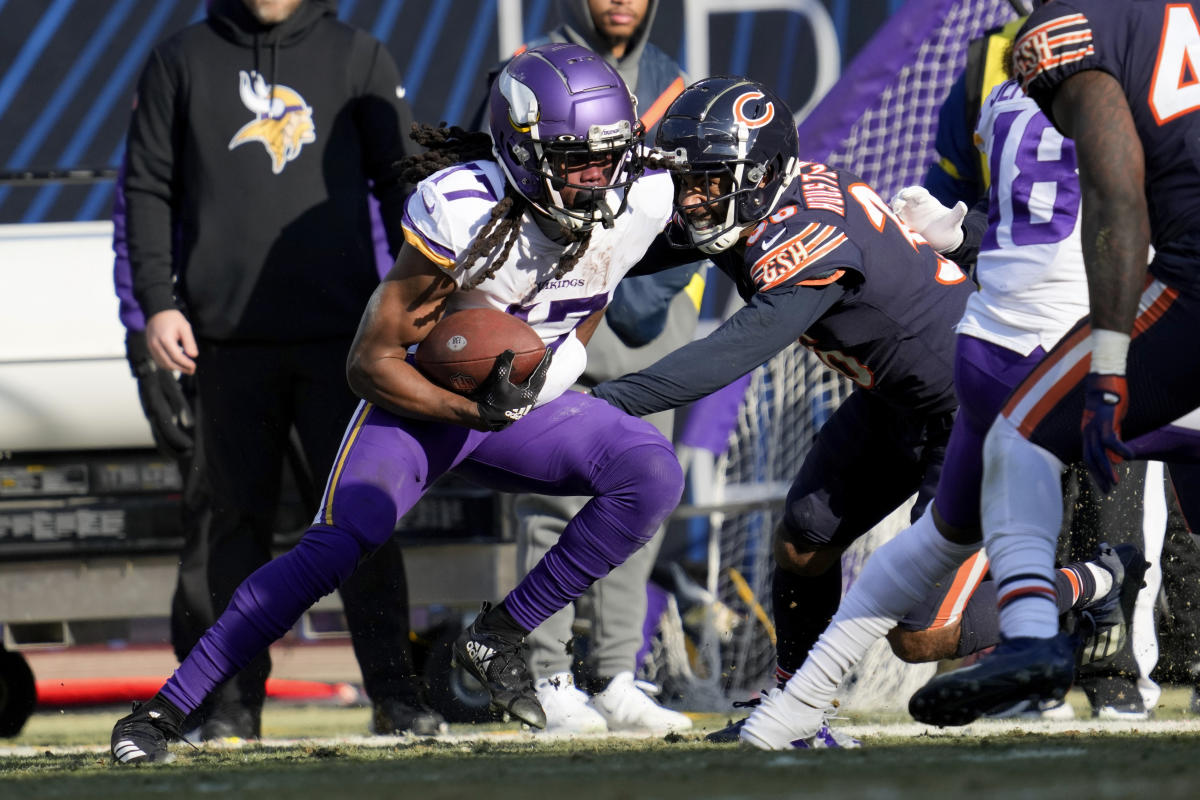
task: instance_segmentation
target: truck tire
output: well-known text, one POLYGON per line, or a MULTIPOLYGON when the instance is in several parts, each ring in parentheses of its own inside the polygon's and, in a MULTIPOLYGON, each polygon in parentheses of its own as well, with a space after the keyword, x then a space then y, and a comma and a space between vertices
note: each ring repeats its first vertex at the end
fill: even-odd
POLYGON ((17 735, 33 712, 36 704, 36 687, 32 671, 23 655, 0 648, 0 737, 12 737, 17 735))

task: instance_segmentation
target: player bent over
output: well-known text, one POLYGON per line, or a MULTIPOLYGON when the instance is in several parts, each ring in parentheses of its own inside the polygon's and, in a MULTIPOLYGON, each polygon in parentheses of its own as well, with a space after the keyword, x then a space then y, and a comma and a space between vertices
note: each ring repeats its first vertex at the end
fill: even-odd
POLYGON ((801 161, 793 113, 779 97, 757 81, 723 75, 691 85, 668 107, 655 141, 675 180, 677 216, 666 231, 676 250, 656 242, 644 260, 653 264, 683 263, 707 256, 734 282, 747 304, 708 337, 689 344, 644 370, 596 386, 592 393, 635 416, 676 407, 720 389, 799 340, 832 368, 849 377, 858 386, 821 429, 788 494, 784 518, 774 537, 773 610, 778 637, 779 675, 795 670, 837 607, 841 592, 840 557, 845 548, 918 491, 926 502, 935 486, 956 404, 953 389, 953 326, 973 289, 960 270, 897 220, 884 201, 856 175, 820 164, 801 161))
POLYGON ((292 550, 257 570, 239 587, 229 606, 153 699, 117 723, 112 734, 112 756, 122 763, 169 760, 168 740, 179 735, 179 723, 214 687, 291 628, 305 610, 344 581, 363 557, 391 537, 397 523, 436 479, 449 470, 501 491, 592 496, 543 559, 500 604, 484 609, 455 645, 454 656, 487 686, 494 706, 537 728, 546 721, 521 651, 523 636, 642 546, 678 503, 683 478, 671 445, 654 427, 588 395, 565 391, 584 369, 584 343, 618 282, 642 255, 671 214, 671 179, 665 174, 642 175, 639 126, 630 94, 615 70, 592 52, 570 43, 531 49, 508 63, 491 90, 491 136, 441 131, 431 152, 415 158, 414 169, 436 169, 409 198, 403 222, 406 244, 366 310, 347 365, 350 383, 363 400, 349 424, 314 523, 292 550), (545 359, 524 383, 511 384, 504 355, 483 387, 467 398, 428 382, 405 358, 445 313, 483 305, 525 318, 547 344, 545 359))
MULTIPOLYGON (((989 564, 981 551, 980 500, 985 436, 1009 394, 1088 309, 1087 285, 1079 242, 1079 192, 1073 143, 1053 130, 1033 102, 1012 81, 1000 84, 983 103, 974 138, 992 166, 992 208, 973 211, 960 229, 961 209, 946 209, 920 186, 902 190, 892 205, 899 217, 941 249, 971 260, 977 250, 980 290, 971 296, 958 327, 955 380, 960 403, 938 488, 929 513, 871 554, 830 624, 784 691, 767 697, 743 727, 743 740, 765 749, 785 749, 814 730, 846 675, 866 654, 870 646, 893 629, 940 619, 924 634, 914 634, 906 660, 924 661, 963 656, 999 643, 995 581, 979 583, 989 564), (1023 193, 1018 189, 1031 175, 1054 186, 1055 192, 1023 193), (1051 220, 1031 231, 1032 219, 1051 220), (1003 156, 1036 153, 1038 158, 1003 156)), ((1079 657, 1085 663, 1099 662, 1119 650, 1146 565, 1136 547, 1125 545, 1115 549, 1103 548, 1097 561, 1071 564, 1054 573, 1056 618, 1074 606, 1087 626, 1088 645, 1079 657)))

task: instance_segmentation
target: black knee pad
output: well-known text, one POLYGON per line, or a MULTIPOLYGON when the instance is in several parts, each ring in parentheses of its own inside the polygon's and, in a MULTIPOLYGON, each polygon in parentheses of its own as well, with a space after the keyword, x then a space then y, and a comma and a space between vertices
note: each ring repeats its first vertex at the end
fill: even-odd
POLYGON ((835 543, 841 519, 829 506, 826 496, 821 492, 813 492, 794 499, 789 495, 783 518, 776 532, 779 539, 801 551, 809 551, 835 543))

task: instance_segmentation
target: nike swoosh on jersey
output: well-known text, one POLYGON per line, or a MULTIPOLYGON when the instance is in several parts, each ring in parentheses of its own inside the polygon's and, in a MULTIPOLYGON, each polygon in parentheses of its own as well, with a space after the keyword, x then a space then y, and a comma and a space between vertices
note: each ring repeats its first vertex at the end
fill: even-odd
POLYGON ((781 229, 770 239, 763 242, 761 247, 765 251, 770 250, 779 239, 786 234, 786 229, 781 229))

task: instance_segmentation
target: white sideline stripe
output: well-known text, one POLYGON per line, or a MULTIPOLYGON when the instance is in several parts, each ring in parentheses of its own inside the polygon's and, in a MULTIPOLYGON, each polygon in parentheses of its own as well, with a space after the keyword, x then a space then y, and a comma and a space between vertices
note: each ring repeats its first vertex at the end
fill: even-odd
MULTIPOLYGON (((956 728, 940 728, 913 722, 878 724, 833 724, 834 730, 860 739, 881 736, 891 736, 954 739, 994 736, 1020 731, 1028 733, 1049 733, 1076 732, 1106 734, 1124 734, 1134 731, 1145 735, 1200 734, 1200 720, 1147 720, 1143 721, 1099 720, 1085 718, 1070 720, 984 720, 956 728)), ((258 746, 276 748, 301 745, 319 746, 391 747, 399 743, 410 743, 433 737, 439 743, 464 744, 484 741, 501 742, 552 742, 573 739, 587 740, 612 739, 662 739, 662 734, 628 732, 587 734, 552 734, 510 730, 502 730, 428 737, 357 735, 330 738, 264 739, 257 743, 222 744, 210 743, 200 745, 201 749, 235 749, 258 746)), ((106 745, 12 745, 0 747, 0 757, 28 757, 47 753, 60 754, 107 753, 106 745)), ((708 730, 695 729, 680 735, 701 738, 708 730)), ((871 750, 870 741, 864 743, 864 749, 871 750)))

